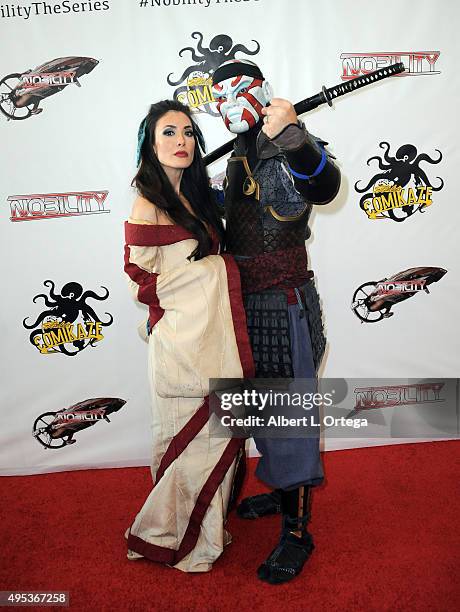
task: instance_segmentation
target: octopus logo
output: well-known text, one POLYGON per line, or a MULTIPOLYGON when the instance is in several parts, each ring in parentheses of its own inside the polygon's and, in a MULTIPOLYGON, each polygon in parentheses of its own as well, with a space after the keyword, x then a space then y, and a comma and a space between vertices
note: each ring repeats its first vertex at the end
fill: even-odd
POLYGON ((192 32, 191 37, 197 40, 196 49, 192 47, 186 47, 180 50, 179 54, 180 58, 186 51, 190 52, 194 64, 186 68, 179 79, 174 80, 172 72, 167 77, 168 85, 179 86, 174 92, 174 98, 187 105, 195 112, 204 112, 213 116, 220 116, 216 108, 217 103, 212 94, 212 74, 221 64, 229 60, 236 59, 236 54, 240 52, 250 55, 256 55, 260 49, 260 44, 255 40, 251 40, 257 47, 252 51, 242 44, 234 44, 230 36, 223 34, 219 34, 213 37, 209 44, 209 48, 203 47, 203 35, 199 32, 192 32))
POLYGON ((91 72, 99 62, 93 58, 85 57, 66 57, 52 60, 41 65, 33 70, 28 70, 22 73, 12 73, 0 79, 0 112, 4 114, 8 120, 24 120, 43 111, 39 106, 42 100, 61 91, 67 86, 73 84, 81 88, 80 77, 91 72))
POLYGON ((47 309, 41 312, 33 324, 27 324, 27 316, 23 321, 23 326, 27 329, 34 329, 29 338, 31 343, 43 355, 59 353, 69 356, 75 356, 89 346, 95 347, 103 339, 102 328, 109 326, 114 322, 111 313, 105 313, 110 318, 105 322, 101 320, 91 305, 86 302, 89 298, 101 301, 106 300, 109 295, 108 289, 104 287, 105 295, 100 296, 91 290, 83 291, 82 285, 76 282, 69 282, 62 287, 61 293, 56 293, 54 282, 50 280, 45 280, 44 285, 49 288, 49 295, 39 294, 33 298, 34 304, 39 297, 43 299, 47 309))
POLYGON ((383 170, 371 178, 366 186, 362 188, 358 186, 360 181, 355 182, 355 190, 359 193, 364 193, 360 200, 360 207, 367 215, 369 219, 391 219, 397 222, 403 222, 418 211, 422 213, 432 204, 432 192, 441 190, 445 184, 441 177, 435 177, 440 183, 436 186, 432 185, 424 169, 419 164, 423 161, 433 164, 438 164, 442 159, 442 153, 437 149, 438 158, 434 159, 424 153, 418 154, 416 147, 411 144, 406 144, 399 147, 394 157, 389 155, 390 147, 389 142, 382 142, 378 145, 384 150, 383 158, 379 156, 373 156, 367 160, 367 166, 375 159, 378 163, 379 169, 383 170))

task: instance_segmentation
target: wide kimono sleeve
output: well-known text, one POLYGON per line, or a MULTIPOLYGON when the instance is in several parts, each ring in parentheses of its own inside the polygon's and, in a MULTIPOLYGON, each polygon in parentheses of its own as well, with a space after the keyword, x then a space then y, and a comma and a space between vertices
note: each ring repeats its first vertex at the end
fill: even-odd
POLYGON ((149 307, 149 323, 151 327, 161 318, 163 311, 159 305, 156 288, 158 276, 161 270, 161 261, 160 252, 162 235, 168 234, 168 226, 163 226, 160 230, 159 239, 155 234, 158 227, 146 221, 130 219, 125 225, 125 238, 124 269, 130 290, 135 300, 149 307))
POLYGON ((152 377, 157 395, 164 397, 205 397, 209 392, 210 379, 250 377, 254 368, 242 297, 238 267, 230 255, 209 255, 197 261, 190 261, 187 257, 193 250, 196 243, 188 232, 176 226, 149 226, 127 223, 125 266, 135 298, 149 307, 149 318, 151 333, 149 340, 150 349, 154 356, 152 377))

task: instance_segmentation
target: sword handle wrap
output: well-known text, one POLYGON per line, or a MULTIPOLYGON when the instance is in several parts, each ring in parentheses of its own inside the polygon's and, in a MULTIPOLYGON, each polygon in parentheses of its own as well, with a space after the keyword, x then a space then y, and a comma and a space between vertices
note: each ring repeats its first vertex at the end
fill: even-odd
POLYGON ((326 103, 332 107, 332 100, 360 88, 388 77, 404 72, 405 68, 403 63, 399 62, 365 75, 360 76, 343 83, 337 85, 328 89, 323 86, 321 92, 294 105, 294 108, 299 115, 312 110, 322 104, 326 103))

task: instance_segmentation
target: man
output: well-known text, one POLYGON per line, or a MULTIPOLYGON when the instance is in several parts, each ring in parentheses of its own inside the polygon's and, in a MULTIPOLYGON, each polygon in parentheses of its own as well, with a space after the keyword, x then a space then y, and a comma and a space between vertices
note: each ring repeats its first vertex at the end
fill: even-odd
MULTIPOLYGON (((325 347, 318 296, 308 266, 305 241, 310 235, 308 221, 313 204, 326 204, 336 196, 340 185, 340 172, 324 148, 325 142, 311 136, 298 121, 293 105, 287 100, 271 97, 271 89, 258 66, 247 60, 231 60, 221 65, 213 74, 213 93, 226 127, 237 136, 233 154, 228 161, 225 197, 227 248, 238 263, 245 300, 246 319, 258 378, 315 378, 325 347)), ((286 582, 299 574, 315 546, 306 528, 309 517, 309 496, 311 487, 321 484, 323 477, 318 437, 288 438, 254 438, 261 456, 255 475, 275 489, 272 493, 246 498, 237 509, 242 518, 253 518, 282 512, 282 528, 279 543, 258 570, 259 578, 272 584, 286 582)))

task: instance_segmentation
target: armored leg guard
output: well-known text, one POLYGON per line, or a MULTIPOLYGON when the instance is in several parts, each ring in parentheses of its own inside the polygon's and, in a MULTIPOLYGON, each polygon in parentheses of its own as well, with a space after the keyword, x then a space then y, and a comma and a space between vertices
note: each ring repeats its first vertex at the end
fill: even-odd
POLYGON ((242 518, 249 519, 253 519, 269 515, 281 513, 281 489, 276 489, 270 493, 266 493, 253 496, 243 499, 237 508, 237 514, 242 518))
POLYGON ((279 584, 289 581, 299 574, 314 548, 313 539, 306 529, 310 514, 309 510, 310 500, 310 487, 304 486, 292 491, 281 491, 282 522, 282 528, 279 543, 266 560, 258 569, 257 573, 259 578, 271 584, 279 584))

